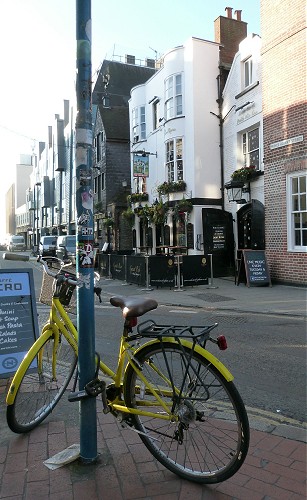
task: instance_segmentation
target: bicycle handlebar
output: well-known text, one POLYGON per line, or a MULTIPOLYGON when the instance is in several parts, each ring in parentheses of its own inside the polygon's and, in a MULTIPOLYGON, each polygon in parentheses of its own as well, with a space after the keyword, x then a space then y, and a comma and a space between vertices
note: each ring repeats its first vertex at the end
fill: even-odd
MULTIPOLYGON (((58 278, 57 277, 59 274, 59 272, 53 273, 48 266, 47 261, 45 261, 40 255, 37 259, 37 263, 38 262, 43 265, 45 273, 54 278, 58 278)), ((69 277, 65 277, 65 281, 66 281, 70 284, 77 286, 78 282, 78 280, 77 279, 73 279, 69 277)), ((54 259, 59 262, 63 262, 61 260, 55 257, 54 259)), ((62 265, 60 272, 62 271, 63 267, 62 265)))
MULTIPOLYGON (((65 263, 56 257, 49 257, 48 259, 49 263, 51 259, 61 263, 61 267, 60 271, 55 273, 50 270, 47 263, 42 256, 38 256, 37 261, 43 266, 45 273, 54 278, 57 278, 60 273, 64 277, 65 281, 72 285, 76 286, 81 285, 77 278, 75 279, 63 275, 63 268, 65 267, 65 263)), ((27 255, 5 252, 3 255, 3 259, 7 260, 18 261, 29 261, 30 257, 27 255)), ((100 277, 99 273, 95 273, 95 278, 96 282, 99 281, 100 277)), ((96 288, 95 292, 98 295, 97 291, 102 289, 96 288)), ((68 274, 70 274, 69 272, 68 270, 68 274)))

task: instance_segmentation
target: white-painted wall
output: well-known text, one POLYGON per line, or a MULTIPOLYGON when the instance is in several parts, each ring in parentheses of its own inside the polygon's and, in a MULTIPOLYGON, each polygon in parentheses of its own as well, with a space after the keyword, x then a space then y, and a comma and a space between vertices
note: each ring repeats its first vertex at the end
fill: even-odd
MULTIPOLYGON (((184 45, 170 50, 164 57, 163 67, 144 84, 133 88, 129 104, 130 124, 132 124, 132 108, 146 105, 146 141, 142 141, 132 145, 131 151, 143 150, 158 154, 149 156, 150 174, 147 180, 147 190, 149 194, 149 204, 153 203, 157 195, 157 186, 166 180, 165 163, 165 142, 173 138, 183 137, 183 149, 184 179, 187 184, 186 197, 216 199, 221 199, 221 182, 219 136, 219 121, 211 112, 218 114, 217 100, 218 96, 217 82, 219 57, 219 45, 215 43, 196 38, 189 38, 184 45), (170 75, 182 73, 183 89, 183 115, 167 121, 164 120, 164 82, 170 75), (153 130, 152 100, 155 96, 159 98, 159 116, 161 124, 157 130, 153 130)), ((205 203, 195 207, 191 215, 191 221, 194 225, 194 232, 195 236, 202 233, 201 207, 209 205, 205 203)), ((174 193, 170 195, 170 200, 182 199, 183 193, 174 193)), ((193 250, 188 253, 202 253, 199 251, 193 250)), ((131 181, 133 187, 133 172, 131 181)))
MULTIPOLYGON (((260 169, 263 170, 263 142, 262 97, 261 74, 261 39, 258 35, 250 34, 240 43, 238 51, 234 59, 223 93, 223 102, 222 115, 224 118, 231 108, 235 106, 226 118, 223 126, 224 144, 224 179, 225 183, 230 181, 232 173, 243 166, 240 144, 240 135, 241 133, 252 129, 259 125, 260 129, 260 169), (243 63, 248 57, 252 57, 253 61, 253 81, 256 85, 246 92, 243 91, 242 68, 243 63), (236 110, 249 101, 251 103, 240 110, 236 110)), ((251 199, 257 199, 264 204, 264 184, 263 175, 256 180, 250 183, 251 191, 251 199)), ((228 202, 227 194, 225 190, 224 194, 225 200, 225 210, 232 212, 234 220, 236 220, 236 212, 240 209, 242 205, 228 202)), ((236 238, 237 232, 235 227, 234 233, 236 238)))

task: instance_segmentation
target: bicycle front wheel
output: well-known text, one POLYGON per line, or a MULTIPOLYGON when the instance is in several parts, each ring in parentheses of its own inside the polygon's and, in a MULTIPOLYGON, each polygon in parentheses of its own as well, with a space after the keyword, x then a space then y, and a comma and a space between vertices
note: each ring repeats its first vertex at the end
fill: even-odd
POLYGON ((214 483, 224 481, 233 475, 241 466, 247 454, 249 443, 249 426, 246 411, 241 398, 233 383, 227 381, 221 373, 202 355, 190 348, 169 342, 161 342, 157 344, 144 346, 134 357, 135 362, 140 370, 141 376, 146 378, 146 384, 141 379, 131 365, 127 367, 124 384, 124 393, 126 406, 155 414, 154 416, 136 415, 132 417, 135 428, 140 432, 140 437, 153 456, 170 470, 183 478, 201 483, 214 483), (159 396, 164 403, 165 407, 158 401, 159 396), (169 413, 170 418, 165 419, 169 413))
POLYGON ((76 366, 77 358, 73 349, 62 335, 55 354, 54 339, 50 336, 46 336, 46 342, 42 345, 38 345, 37 349, 29 359, 28 355, 23 361, 19 369, 23 366, 25 373, 19 385, 16 389, 16 395, 13 404, 7 406, 7 421, 8 425, 13 432, 20 433, 29 432, 46 418, 54 408, 60 399, 68 385, 76 366), (53 376, 52 365, 53 356, 56 356, 55 377, 53 376))

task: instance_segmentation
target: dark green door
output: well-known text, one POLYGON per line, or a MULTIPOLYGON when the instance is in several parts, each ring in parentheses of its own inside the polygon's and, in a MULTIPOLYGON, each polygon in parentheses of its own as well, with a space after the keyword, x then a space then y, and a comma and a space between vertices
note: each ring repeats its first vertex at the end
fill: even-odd
POLYGON ((238 249, 250 249, 254 250, 259 249, 265 249, 265 239, 264 216, 264 206, 259 200, 252 200, 251 203, 245 205, 238 210, 237 215, 238 241, 238 249))
POLYGON ((233 224, 232 214, 223 210, 211 208, 202 208, 203 229, 204 255, 212 254, 213 268, 213 273, 214 277, 218 277, 232 275, 234 274, 234 247, 233 224))

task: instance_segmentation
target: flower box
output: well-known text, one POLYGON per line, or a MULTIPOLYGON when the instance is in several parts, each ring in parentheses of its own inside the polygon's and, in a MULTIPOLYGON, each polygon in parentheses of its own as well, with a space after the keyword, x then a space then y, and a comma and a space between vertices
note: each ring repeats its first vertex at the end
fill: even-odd
POLYGON ((159 195, 163 195, 175 192, 185 191, 186 189, 186 182, 182 180, 183 181, 179 181, 165 182, 159 185, 158 184, 157 190, 159 194, 159 195))

